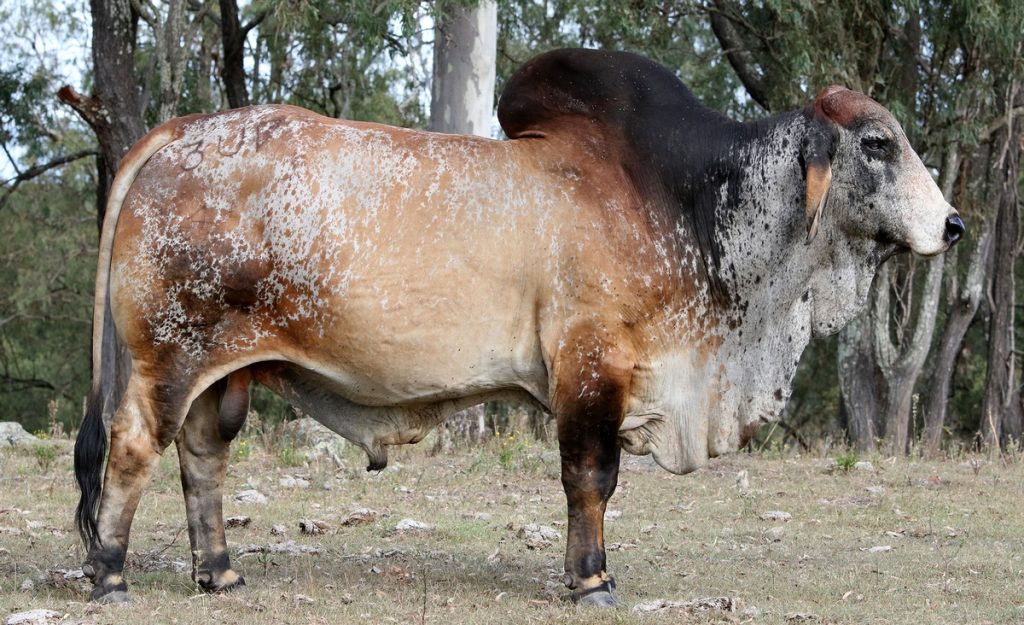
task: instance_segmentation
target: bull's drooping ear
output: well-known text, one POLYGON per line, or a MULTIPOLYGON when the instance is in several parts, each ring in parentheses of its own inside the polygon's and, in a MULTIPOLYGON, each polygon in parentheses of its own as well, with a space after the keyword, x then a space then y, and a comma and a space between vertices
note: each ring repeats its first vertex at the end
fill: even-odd
POLYGON ((834 155, 838 136, 837 130, 828 122, 821 120, 814 120, 810 125, 810 129, 801 146, 801 159, 803 164, 806 187, 805 196, 805 206, 808 229, 807 243, 813 240, 817 233, 824 207, 827 201, 832 178, 831 160, 834 155))

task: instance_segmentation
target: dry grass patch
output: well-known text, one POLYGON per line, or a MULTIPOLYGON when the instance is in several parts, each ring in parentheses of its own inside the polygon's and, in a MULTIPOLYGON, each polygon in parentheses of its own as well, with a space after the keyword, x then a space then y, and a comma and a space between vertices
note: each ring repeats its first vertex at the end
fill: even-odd
POLYGON ((565 512, 554 449, 504 438, 477 448, 431 458, 428 444, 394 451, 390 468, 376 475, 364 472, 365 459, 351 447, 342 456, 343 465, 264 450, 256 440, 234 457, 226 486, 225 516, 250 517, 227 531, 235 566, 249 582, 248 591, 219 596, 202 595, 189 578, 190 560, 175 452, 167 452, 136 516, 127 575, 135 603, 125 608, 90 605, 76 572, 84 556, 70 523, 75 502, 69 442, 58 442, 44 472, 34 450, 0 450, 0 615, 44 607, 66 614, 65 623, 153 622, 182 624, 367 623, 517 624, 522 623, 1008 623, 1024 621, 1023 513, 1024 465, 967 458, 939 463, 873 459, 872 468, 820 458, 737 456, 717 460, 692 476, 672 476, 643 459, 627 458, 606 526, 610 565, 619 582, 620 610, 599 612, 565 603, 561 583, 565 512), (526 524, 543 525, 563 533, 549 545, 521 537, 526 524), (237 502, 232 495, 249 489, 266 495, 266 504, 237 502), (396 530, 399 523, 410 519, 430 527, 396 530))

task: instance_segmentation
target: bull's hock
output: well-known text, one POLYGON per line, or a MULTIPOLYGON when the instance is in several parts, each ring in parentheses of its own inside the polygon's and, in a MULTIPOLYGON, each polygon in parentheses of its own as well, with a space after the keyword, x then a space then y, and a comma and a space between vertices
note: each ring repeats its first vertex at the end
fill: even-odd
POLYGON ((271 105, 175 119, 153 130, 126 155, 111 190, 101 237, 94 316, 94 373, 103 371, 104 320, 108 310, 134 364, 125 395, 112 420, 105 482, 99 485, 107 442, 101 419, 107 380, 96 378, 76 450, 76 476, 83 492, 77 520, 87 546, 94 598, 121 597, 128 589, 122 573, 133 510, 164 446, 177 440, 196 581, 214 593, 245 584, 228 559, 219 503, 229 444, 246 420, 251 383, 264 385, 367 452, 369 469, 386 467, 388 446, 417 442, 450 414, 497 397, 535 402, 557 420, 562 478, 569 510, 565 580, 574 600, 604 607, 615 602, 603 544, 605 506, 616 485, 621 450, 649 455, 670 472, 685 473, 743 445, 763 422, 775 419, 786 402, 799 357, 811 338, 836 332, 863 308, 877 266, 897 251, 940 254, 963 234, 962 222, 942 196, 891 114, 868 97, 833 85, 802 109, 744 124, 704 107, 669 70, 631 53, 560 49, 529 61, 506 84, 497 112, 508 141, 438 134, 322 117, 301 108, 271 105))

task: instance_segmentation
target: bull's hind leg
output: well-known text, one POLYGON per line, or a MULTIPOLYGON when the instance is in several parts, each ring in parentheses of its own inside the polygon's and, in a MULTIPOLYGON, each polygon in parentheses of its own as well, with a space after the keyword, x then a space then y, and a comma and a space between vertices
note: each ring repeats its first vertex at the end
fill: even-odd
POLYGON ((248 408, 248 392, 249 376, 246 371, 236 373, 202 393, 193 403, 176 442, 179 457, 193 563, 192 576, 194 581, 206 591, 215 592, 239 588, 245 585, 244 579, 231 568, 226 542, 222 508, 223 486, 228 460, 230 443, 244 423, 248 408))
POLYGON ((131 375, 123 398, 111 422, 110 446, 97 520, 97 532, 83 570, 93 581, 92 599, 113 603, 127 601, 127 586, 122 576, 131 524, 142 493, 162 452, 177 434, 186 412, 185 401, 189 393, 178 384, 164 384, 145 377, 136 370, 131 375))

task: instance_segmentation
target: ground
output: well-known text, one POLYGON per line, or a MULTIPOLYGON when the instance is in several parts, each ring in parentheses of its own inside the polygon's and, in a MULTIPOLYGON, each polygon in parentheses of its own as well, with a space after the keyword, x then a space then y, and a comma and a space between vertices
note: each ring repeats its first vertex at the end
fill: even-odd
POLYGON ((962 455, 942 462, 865 458, 872 466, 857 465, 850 455, 773 453, 742 454, 720 459, 690 476, 671 476, 645 459, 627 458, 605 527, 610 567, 618 581, 620 609, 601 612, 567 603, 561 582, 565 511, 554 449, 513 436, 431 457, 428 444, 395 450, 388 470, 366 474, 358 450, 348 447, 340 455, 341 466, 324 455, 312 459, 288 444, 261 442, 255 437, 235 447, 226 490, 225 515, 251 517, 249 525, 227 529, 235 566, 249 584, 246 591, 212 596, 199 593, 189 577, 190 558, 175 453, 168 450, 136 516, 126 576, 135 602, 127 607, 91 605, 77 573, 84 555, 70 522, 77 497, 71 473, 70 441, 47 441, 56 454, 35 448, 0 449, 0 617, 40 607, 58 611, 64 623, 276 624, 381 623, 501 624, 538 623, 1007 623, 1024 621, 1024 515, 1019 504, 1024 490, 1024 459, 1012 455, 996 460, 962 455), (551 540, 523 535, 520 528, 533 522, 562 532, 551 540), (233 494, 251 488, 267 496, 266 504, 234 501, 233 494), (395 530, 404 518, 430 525, 430 529, 395 530), (300 521, 320 523, 318 535, 300 532, 300 521), (370 509, 363 523, 345 521, 360 508, 370 509), (696 606, 654 608, 664 601, 697 602, 696 606), (284 526, 286 534, 273 534, 274 525, 284 526), (318 553, 287 553, 309 547, 318 553), (239 556, 241 547, 258 552, 239 556))

